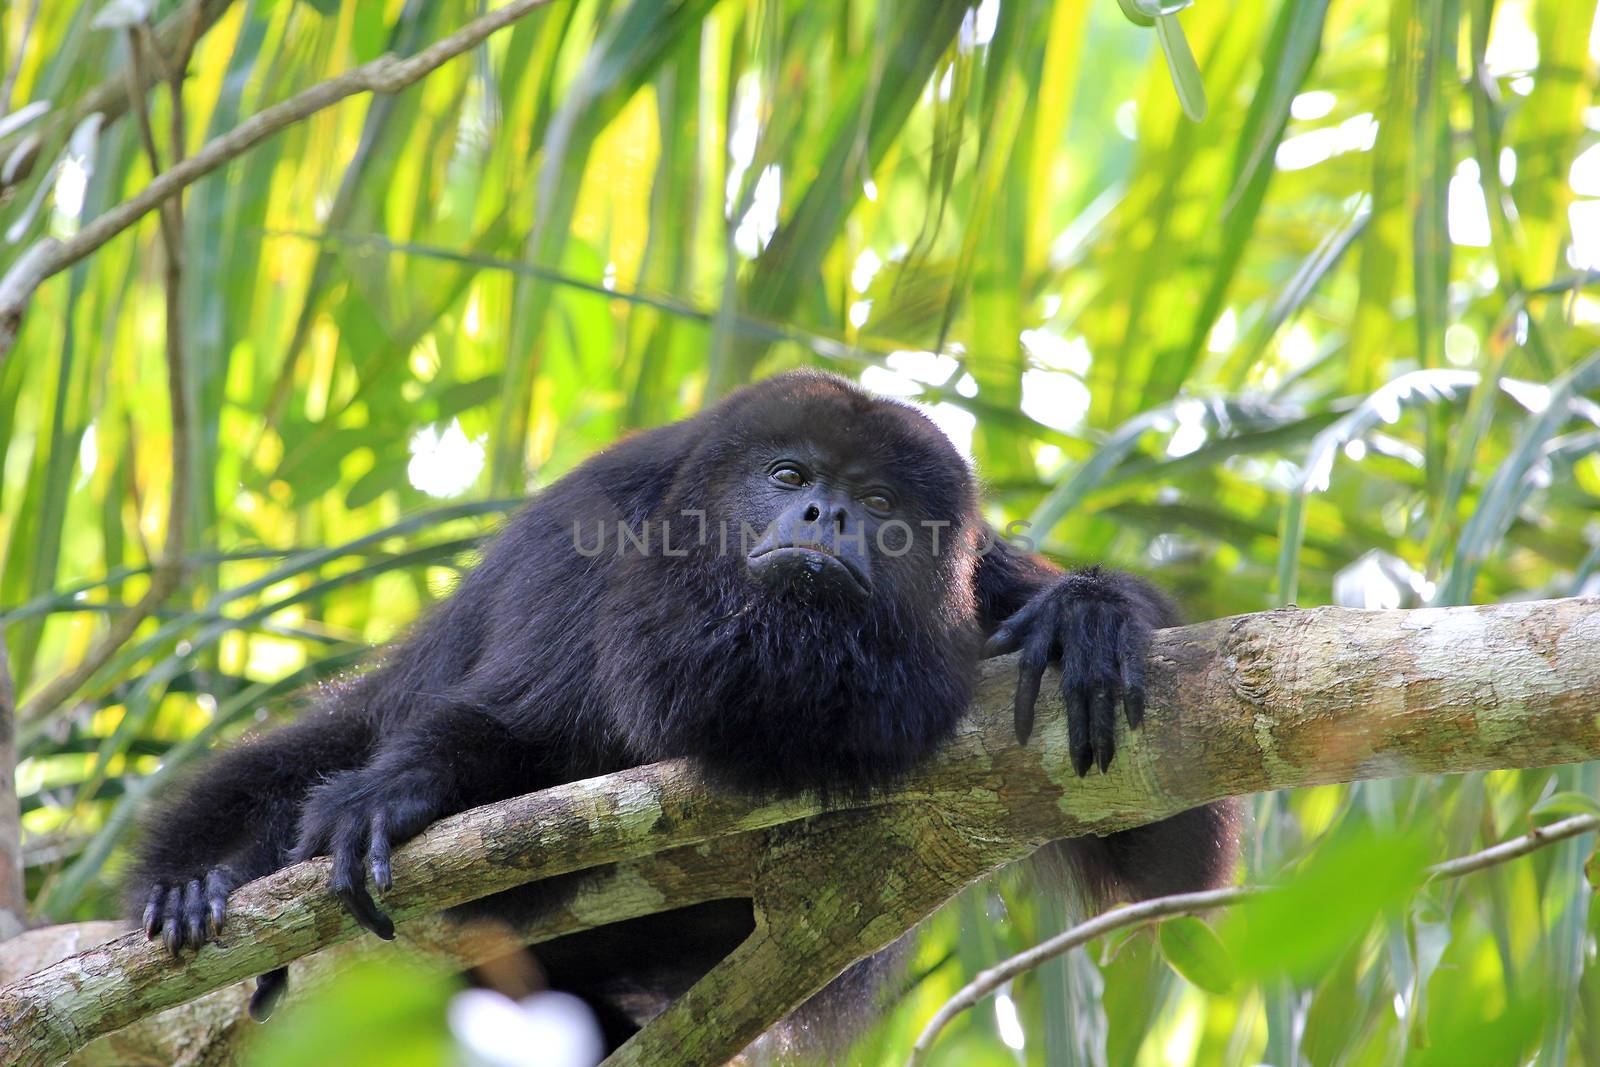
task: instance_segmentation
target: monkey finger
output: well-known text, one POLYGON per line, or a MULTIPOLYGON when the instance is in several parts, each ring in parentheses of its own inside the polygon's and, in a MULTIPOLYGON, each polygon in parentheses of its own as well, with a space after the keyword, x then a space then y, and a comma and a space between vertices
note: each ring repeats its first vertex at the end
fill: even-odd
POLYGON ((1095 760, 1101 773, 1106 773, 1115 750, 1115 717, 1116 705, 1113 687, 1108 684, 1100 684, 1093 687, 1089 692, 1089 713, 1091 741, 1095 760))
POLYGON ((981 658, 988 659, 1008 654, 1017 650, 1021 644, 1021 640, 1014 631, 1002 629, 997 630, 987 638, 981 650, 981 658))
POLYGON ((1069 689, 1064 688, 1063 695, 1065 700, 1068 731, 1069 751, 1074 773, 1082 779, 1094 763, 1094 748, 1090 724, 1091 714, 1088 688, 1075 686, 1069 689))
POLYGON ((1125 716, 1130 729, 1137 729, 1143 722, 1146 700, 1146 695, 1141 672, 1129 670, 1129 659, 1124 658, 1121 668, 1120 681, 1123 695, 1122 699, 1125 716))
POLYGON ((1149 631, 1139 623, 1124 618, 1119 626, 1119 641, 1120 649, 1118 662, 1119 680, 1123 695, 1124 712, 1130 728, 1136 729, 1142 724, 1146 702, 1144 679, 1144 669, 1149 649, 1149 631))
POLYGON ((1017 651, 1023 644, 1030 629, 1031 621, 1026 615, 1026 608, 1001 624, 987 639, 982 650, 982 658, 991 658, 1017 651))
POLYGON ((1123 704, 1126 718, 1130 729, 1136 729, 1140 727, 1143 720, 1146 703, 1145 690, 1141 687, 1124 687, 1123 704))
POLYGON ((392 888, 391 849, 391 842, 384 813, 380 812, 373 816, 371 835, 368 848, 368 864, 373 883, 381 890, 386 891, 392 888))
POLYGON ((1056 621, 1056 639, 1061 650, 1060 664, 1061 672, 1060 692, 1065 706, 1068 730, 1069 750, 1074 772, 1080 777, 1084 777, 1095 761, 1095 738, 1091 700, 1096 681, 1094 657, 1098 650, 1089 632, 1083 605, 1074 603, 1066 606, 1056 621))
POLYGON ((182 888, 174 886, 168 891, 163 906, 162 938, 166 948, 172 956, 177 957, 183 946, 183 933, 180 920, 181 914, 182 888))
POLYGON ((336 836, 333 850, 333 870, 330 884, 333 891, 361 926, 385 940, 394 939, 393 921, 376 905, 366 886, 365 862, 369 841, 368 824, 357 816, 349 820, 336 836))
POLYGON ((191 947, 198 947, 203 944, 205 939, 204 932, 205 906, 202 885, 197 878, 187 883, 183 892, 181 917, 185 943, 191 947))
POLYGON ((209 934, 214 936, 221 931, 226 915, 226 905, 228 897, 233 887, 231 874, 221 869, 214 869, 207 873, 204 885, 207 929, 209 934))
POLYGON ((1035 672, 1024 669, 1019 672, 1014 704, 1014 723, 1015 733, 1019 743, 1026 744, 1030 737, 1034 725, 1036 703, 1041 684, 1042 671, 1035 672))
POLYGON ((1047 594, 1041 594, 1026 604, 1018 611, 1001 623, 986 641, 982 651, 983 658, 991 658, 1018 650, 1025 642, 1046 604, 1047 594))
POLYGON ((392 921, 376 904, 364 884, 364 878, 356 882, 346 875, 336 874, 331 884, 332 890, 359 925, 384 940, 393 940, 394 930, 392 921))
POLYGON ((324 825, 313 823, 302 824, 292 855, 293 861, 300 862, 322 855, 331 853, 332 837, 331 828, 324 825))
POLYGON ((163 923, 162 905, 167 892, 167 887, 158 882, 151 890, 141 917, 141 924, 147 938, 153 940, 160 933, 163 923))
POLYGON ((1052 637, 1048 630, 1036 628, 1028 633, 1018 665, 1018 679, 1014 707, 1014 726, 1019 743, 1026 743, 1031 734, 1035 719, 1036 705, 1044 671, 1048 663, 1052 637))
POLYGON ((288 971, 286 967, 281 967, 257 977, 256 986, 248 1005, 248 1012, 252 1020, 258 1023, 264 1023, 269 1019, 288 987, 288 971))

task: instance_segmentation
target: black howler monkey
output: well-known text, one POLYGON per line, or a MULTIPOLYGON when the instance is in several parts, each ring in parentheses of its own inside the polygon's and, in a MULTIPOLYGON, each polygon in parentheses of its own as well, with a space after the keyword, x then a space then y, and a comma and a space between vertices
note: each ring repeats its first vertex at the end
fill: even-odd
MULTIPOLYGON (((1096 568, 1068 573, 995 537, 982 525, 973 473, 945 436, 913 407, 873 396, 837 376, 797 371, 743 389, 693 418, 621 440, 535 496, 491 544, 451 597, 366 672, 327 690, 299 721, 218 755, 146 818, 129 891, 147 934, 178 950, 203 943, 222 923, 231 890, 307 856, 332 856, 332 888, 364 927, 388 939, 394 928, 367 888, 390 886, 390 850, 441 817, 493 800, 669 757, 691 757, 713 778, 748 791, 864 790, 891 781, 941 745, 968 706, 979 656, 1021 650, 1015 724, 1026 741, 1046 664, 1059 664, 1075 771, 1111 763, 1118 710, 1135 727, 1144 713, 1143 664, 1153 629, 1175 623, 1173 607, 1144 581, 1096 568)), ((1212 805, 1136 830, 1066 844, 1069 857, 1097 895, 1136 897, 1213 885, 1231 872, 1236 840, 1229 806, 1212 805)), ((686 959, 707 954, 693 922, 674 922, 622 953, 568 952, 589 961, 575 991, 593 993, 608 977, 594 967, 649 971, 652 951, 686 959)), ((251 1009, 263 1017, 284 984, 281 970, 263 978, 251 1009)))

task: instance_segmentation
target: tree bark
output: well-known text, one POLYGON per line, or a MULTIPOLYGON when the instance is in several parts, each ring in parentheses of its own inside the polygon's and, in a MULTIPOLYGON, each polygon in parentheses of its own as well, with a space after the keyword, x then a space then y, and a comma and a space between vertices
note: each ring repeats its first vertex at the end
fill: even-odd
MULTIPOLYGON (((702 845, 711 870, 751 890, 758 920, 753 937, 615 1055, 616 1063, 722 1062, 852 962, 882 948, 970 882, 1056 838, 1128 828, 1222 797, 1282 788, 1418 774, 1534 767, 1600 758, 1600 599, 1577 599, 1405 612, 1285 609, 1162 631, 1153 643, 1145 724, 1125 740, 1110 774, 1072 775, 1059 697, 1042 697, 1040 724, 1028 746, 1017 745, 1010 722, 1015 659, 985 663, 974 711, 946 750, 896 787, 844 809, 825 810, 812 796, 757 802, 709 789, 682 762, 651 765, 491 805, 444 820, 395 855, 395 887, 383 904, 402 923, 534 879, 620 861, 593 881, 589 906, 568 909, 527 933, 535 940, 697 900, 696 875, 662 873, 676 849, 702 845)), ((180 964, 132 932, 0 988, 0 1063, 56 1064, 95 1037, 355 935, 357 928, 326 889, 326 859, 279 872, 238 891, 223 935, 180 964)))
MULTIPOLYGON (((395 946, 369 938, 354 940, 298 963, 287 997, 291 1004, 353 960, 400 950, 417 963, 454 973, 559 934, 656 911, 656 900, 669 897, 678 905, 752 895, 748 850, 753 844, 749 837, 678 850, 584 872, 561 908, 514 928, 488 923, 460 924, 437 913, 399 924, 395 946)), ((254 982, 248 979, 228 984, 194 1001, 153 1014, 89 1043, 70 1058, 71 1067, 222 1067, 240 1062, 241 1047, 251 1028, 247 1008, 254 982)), ((108 943, 127 931, 125 922, 95 921, 34 929, 6 946, 0 954, 0 987, 87 948, 108 943)))

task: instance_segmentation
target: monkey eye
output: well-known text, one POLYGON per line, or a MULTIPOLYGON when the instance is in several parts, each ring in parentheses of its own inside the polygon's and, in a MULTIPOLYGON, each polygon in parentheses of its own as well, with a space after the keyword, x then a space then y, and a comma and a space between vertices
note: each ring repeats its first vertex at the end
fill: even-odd
POLYGON ((872 492, 861 498, 862 502, 870 511, 886 514, 892 511, 894 504, 889 495, 883 492, 872 492))
POLYGON ((770 478, 779 483, 791 487, 802 487, 807 484, 807 478, 801 469, 791 464, 781 464, 770 470, 770 478))

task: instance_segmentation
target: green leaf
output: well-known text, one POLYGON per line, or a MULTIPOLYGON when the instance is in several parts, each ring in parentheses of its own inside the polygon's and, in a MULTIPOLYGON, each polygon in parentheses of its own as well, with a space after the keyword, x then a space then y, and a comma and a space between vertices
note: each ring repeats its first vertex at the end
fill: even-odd
POLYGON ((1163 14, 1155 18, 1156 31, 1168 64, 1174 87, 1186 117, 1197 124, 1205 119, 1208 108, 1203 80, 1188 43, 1176 16, 1163 14))
POLYGON ((1137 0, 1117 0, 1122 13, 1130 22, 1142 27, 1148 27, 1154 25, 1154 18, 1143 11, 1137 0))
POLYGON ((1174 970, 1198 987, 1214 994, 1227 994, 1233 986, 1236 976, 1236 969, 1223 942, 1207 923, 1193 916, 1181 916, 1163 921, 1159 926, 1158 939, 1163 957, 1174 970))
POLYGON ((345 494, 345 506, 353 510, 368 505, 392 489, 403 488, 409 485, 407 477, 409 458, 404 456, 389 458, 382 458, 368 471, 354 482, 345 494))
POLYGON ((1501 463, 1479 497, 1476 508, 1463 528, 1456 550, 1456 558, 1439 585, 1440 604, 1466 603, 1470 595, 1479 565, 1499 543, 1514 520, 1528 488, 1530 474, 1543 461, 1548 463, 1555 437, 1573 416, 1572 403, 1600 385, 1600 353, 1595 351, 1552 383, 1544 407, 1527 418, 1510 453, 1501 463))
POLYGON ((1376 917, 1408 900, 1420 883, 1427 854, 1420 837, 1349 831, 1321 846, 1295 875, 1276 891, 1252 898, 1230 912, 1218 926, 1241 976, 1259 980, 1281 974, 1307 981, 1367 934, 1376 917))
POLYGON ((1529 811, 1529 819, 1537 825, 1545 825, 1573 815, 1600 815, 1600 801, 1576 790, 1567 790, 1554 793, 1535 804, 1529 811))
POLYGON ((264 1028, 251 1047, 250 1063, 255 1067, 298 1067, 311 1063, 336 1063, 344 1067, 437 1067, 456 1060, 445 1020, 445 1006, 455 984, 437 971, 393 959, 366 961, 336 975, 313 997, 299 998, 286 1005, 275 1026, 264 1028))
POLYGON ((1330 485, 1334 466, 1341 449, 1381 425, 1396 423, 1404 410, 1416 406, 1454 402, 1467 394, 1480 381, 1476 372, 1444 369, 1414 371, 1400 376, 1375 391, 1350 412, 1315 437, 1284 508, 1278 570, 1280 603, 1294 603, 1297 597, 1300 549, 1304 538, 1306 500, 1309 493, 1326 491, 1330 485))

